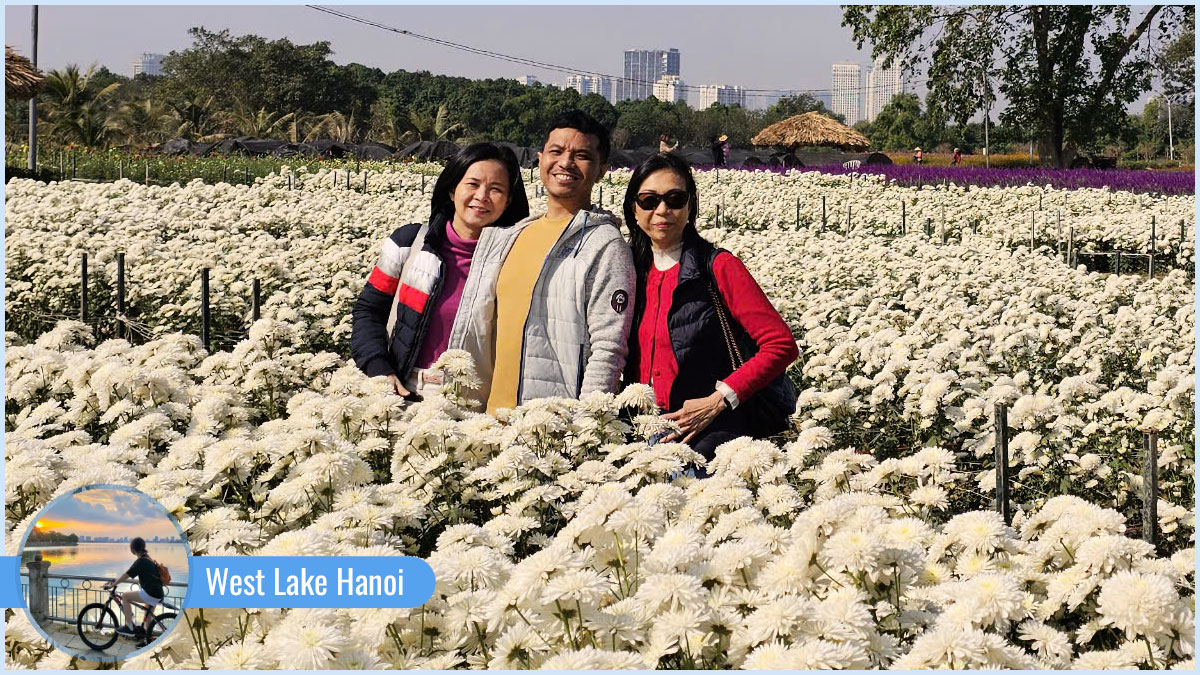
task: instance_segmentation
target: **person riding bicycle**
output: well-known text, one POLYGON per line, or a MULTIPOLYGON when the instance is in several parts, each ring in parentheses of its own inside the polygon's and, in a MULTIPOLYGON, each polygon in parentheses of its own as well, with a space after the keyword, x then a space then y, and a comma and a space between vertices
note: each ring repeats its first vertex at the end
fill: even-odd
POLYGON ((130 551, 135 555, 136 559, 127 572, 111 582, 105 584, 105 588, 114 588, 121 583, 134 578, 138 579, 139 589, 121 593, 121 605, 126 623, 116 629, 119 634, 127 636, 145 635, 145 625, 133 626, 132 602, 141 602, 147 606, 146 619, 152 614, 153 610, 165 597, 163 584, 157 563, 149 557, 144 539, 136 536, 130 542, 130 551))

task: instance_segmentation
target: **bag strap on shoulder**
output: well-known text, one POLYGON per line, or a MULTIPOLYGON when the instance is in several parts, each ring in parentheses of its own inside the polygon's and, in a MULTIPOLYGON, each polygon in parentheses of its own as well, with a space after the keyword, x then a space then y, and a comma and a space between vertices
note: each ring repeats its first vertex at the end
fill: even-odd
POLYGON ((386 328, 389 341, 392 339, 397 318, 400 288, 410 269, 417 255, 423 247, 429 227, 429 223, 422 224, 409 248, 408 254, 397 281, 396 293, 394 293, 386 328))
POLYGON ((730 315, 716 284, 713 268, 715 259, 724 249, 717 248, 708 258, 707 262, 708 278, 708 287, 721 328, 732 366, 735 371, 742 366, 745 362, 740 349, 733 334, 730 315))

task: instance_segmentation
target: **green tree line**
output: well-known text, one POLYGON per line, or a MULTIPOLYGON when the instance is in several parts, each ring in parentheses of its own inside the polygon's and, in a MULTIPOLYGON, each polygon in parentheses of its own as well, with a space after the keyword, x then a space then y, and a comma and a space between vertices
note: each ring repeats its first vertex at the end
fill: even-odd
POLYGON ((55 531, 44 532, 34 529, 30 534, 27 543, 32 544, 43 544, 47 543, 52 544, 69 545, 73 546, 78 544, 78 535, 73 533, 66 534, 55 531))

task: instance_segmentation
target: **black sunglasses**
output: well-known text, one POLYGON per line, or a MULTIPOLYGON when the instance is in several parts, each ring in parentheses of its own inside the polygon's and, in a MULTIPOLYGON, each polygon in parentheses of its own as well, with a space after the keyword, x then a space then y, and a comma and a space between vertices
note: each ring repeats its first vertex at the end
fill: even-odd
POLYGON ((688 205, 690 198, 687 192, 682 190, 671 190, 665 194, 649 193, 650 192, 638 194, 635 199, 637 206, 646 211, 653 211, 658 207, 660 203, 665 203, 669 209, 676 210, 681 209, 688 205))

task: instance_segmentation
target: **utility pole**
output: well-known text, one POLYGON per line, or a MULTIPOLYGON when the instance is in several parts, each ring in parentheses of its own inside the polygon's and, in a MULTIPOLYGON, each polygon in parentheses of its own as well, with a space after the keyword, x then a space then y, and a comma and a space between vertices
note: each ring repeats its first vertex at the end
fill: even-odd
MULTIPOLYGON (((36 91, 29 101, 29 135, 28 168, 30 172, 36 173, 37 150, 36 125, 36 91)), ((37 65, 38 31, 38 6, 33 4, 31 25, 32 37, 32 46, 30 58, 32 68, 36 71, 37 65)))
POLYGON ((1169 154, 1169 159, 1174 160, 1173 139, 1173 133, 1171 109, 1171 101, 1169 97, 1164 95, 1166 101, 1168 117, 1169 154))
POLYGON ((989 123, 991 99, 987 84, 987 72, 984 68, 983 75, 983 83, 985 96, 987 97, 985 107, 984 125, 985 139, 985 167, 990 169, 989 123))

